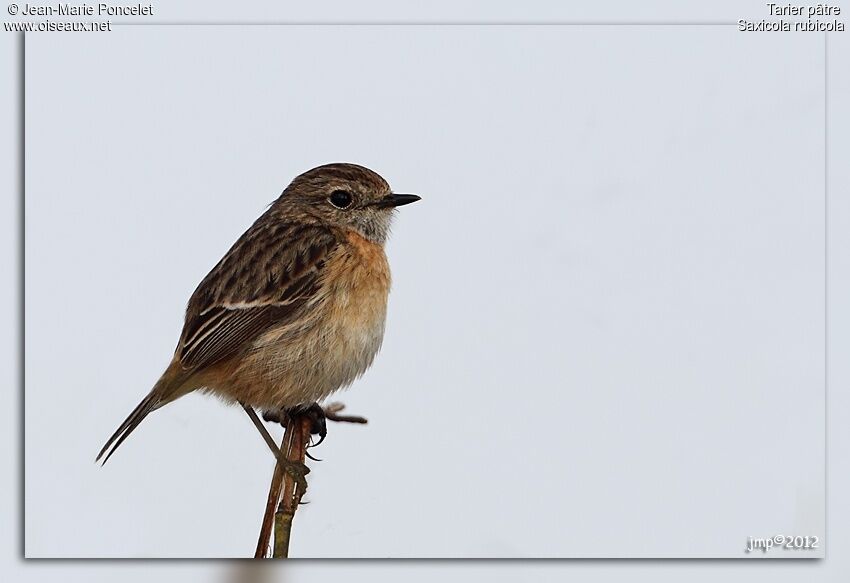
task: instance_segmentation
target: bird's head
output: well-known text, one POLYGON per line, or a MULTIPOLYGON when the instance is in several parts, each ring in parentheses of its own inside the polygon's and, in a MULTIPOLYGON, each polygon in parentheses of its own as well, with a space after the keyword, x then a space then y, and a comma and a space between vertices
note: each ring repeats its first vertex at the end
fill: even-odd
POLYGON ((365 167, 348 163, 333 163, 314 168, 296 177, 272 206, 288 216, 304 215, 327 225, 345 229, 352 229, 369 239, 380 244, 385 242, 389 233, 394 210, 398 207, 420 200, 418 195, 393 193, 389 185, 380 175, 365 167))

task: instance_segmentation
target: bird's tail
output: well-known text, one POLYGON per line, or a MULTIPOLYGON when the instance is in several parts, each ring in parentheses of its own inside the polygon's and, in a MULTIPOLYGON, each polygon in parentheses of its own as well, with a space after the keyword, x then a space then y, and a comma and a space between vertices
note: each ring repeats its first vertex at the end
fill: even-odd
POLYGON ((99 452, 95 461, 99 461, 103 458, 102 465, 106 463, 111 456, 129 435, 145 418, 150 413, 161 406, 177 398, 175 394, 182 383, 182 375, 176 375, 172 373, 172 367, 169 368, 147 396, 142 400, 113 434, 99 452))

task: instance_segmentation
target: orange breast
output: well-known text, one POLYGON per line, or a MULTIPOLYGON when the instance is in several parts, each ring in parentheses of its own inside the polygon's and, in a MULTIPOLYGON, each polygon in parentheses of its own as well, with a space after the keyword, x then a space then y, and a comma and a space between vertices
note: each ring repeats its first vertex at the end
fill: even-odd
POLYGON ((365 294, 386 294, 389 290, 391 280, 389 267, 385 253, 382 246, 367 239, 355 232, 351 231, 346 234, 349 245, 338 266, 341 271, 337 274, 352 287, 365 294))

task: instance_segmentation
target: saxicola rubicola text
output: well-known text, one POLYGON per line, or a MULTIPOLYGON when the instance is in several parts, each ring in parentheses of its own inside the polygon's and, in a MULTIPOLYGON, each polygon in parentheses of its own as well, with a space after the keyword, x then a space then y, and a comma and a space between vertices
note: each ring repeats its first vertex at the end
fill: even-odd
POLYGON ((97 457, 105 462, 149 413, 193 391, 200 390, 242 405, 258 424, 253 408, 271 412, 311 406, 340 388, 348 386, 370 366, 381 345, 384 332, 390 272, 384 249, 395 207, 418 201, 417 195, 393 193, 385 180, 373 171, 355 164, 338 163, 317 167, 298 176, 238 240, 198 286, 189 300, 183 329, 173 359, 157 383, 110 438, 97 457))

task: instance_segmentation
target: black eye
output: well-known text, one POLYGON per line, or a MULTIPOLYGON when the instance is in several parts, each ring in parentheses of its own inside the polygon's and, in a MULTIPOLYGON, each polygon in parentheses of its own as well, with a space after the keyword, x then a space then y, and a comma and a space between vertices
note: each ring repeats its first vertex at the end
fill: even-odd
POLYGON ((329 200, 335 207, 342 209, 348 208, 352 203, 353 199, 352 194, 348 192, 343 190, 336 190, 331 193, 329 200))

